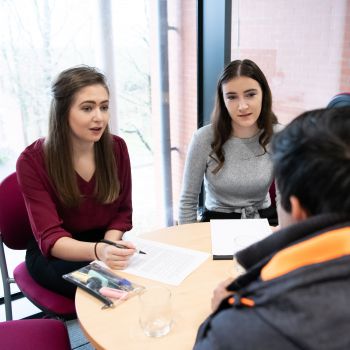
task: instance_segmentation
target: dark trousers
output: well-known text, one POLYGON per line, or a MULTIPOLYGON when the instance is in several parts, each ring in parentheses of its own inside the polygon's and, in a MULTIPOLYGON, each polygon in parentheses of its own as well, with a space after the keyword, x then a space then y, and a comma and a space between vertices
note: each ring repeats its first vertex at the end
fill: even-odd
MULTIPOLYGON (((215 211, 211 211, 205 208, 202 214, 200 222, 208 222, 212 219, 241 219, 241 213, 237 213, 233 212, 229 213, 224 213, 215 211)), ((271 226, 277 226, 278 222, 277 211, 275 207, 271 205, 269 208, 258 210, 259 214, 261 218, 267 218, 271 226)))
MULTIPOLYGON (((75 285, 63 279, 62 275, 69 273, 82 267, 90 263, 90 261, 67 261, 55 258, 47 258, 43 256, 35 240, 33 239, 28 246, 25 259, 28 270, 33 279, 41 285, 46 288, 53 291, 68 297, 74 300, 76 288, 75 285)), ((95 242, 103 238, 104 232, 98 231, 86 232, 75 237, 74 238, 84 241, 95 242)))

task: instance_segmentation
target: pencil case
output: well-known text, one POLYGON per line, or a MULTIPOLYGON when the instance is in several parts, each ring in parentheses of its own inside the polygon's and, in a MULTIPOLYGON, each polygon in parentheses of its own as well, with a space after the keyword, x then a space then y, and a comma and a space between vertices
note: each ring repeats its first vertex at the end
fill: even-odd
POLYGON ((95 262, 92 263, 72 272, 62 276, 64 279, 72 283, 78 287, 84 290, 99 300, 104 304, 102 308, 107 308, 112 307, 128 299, 132 296, 141 292, 144 288, 144 287, 118 275, 112 270, 95 262))

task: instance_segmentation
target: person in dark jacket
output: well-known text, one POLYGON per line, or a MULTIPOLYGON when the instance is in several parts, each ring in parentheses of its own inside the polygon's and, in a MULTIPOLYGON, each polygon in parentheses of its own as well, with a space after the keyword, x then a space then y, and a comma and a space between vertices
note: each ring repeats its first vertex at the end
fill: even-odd
POLYGON ((332 97, 327 106, 327 108, 337 108, 341 107, 350 106, 350 92, 342 92, 332 97))
POLYGON ((245 268, 245 272, 234 280, 221 283, 214 292, 212 303, 213 312, 200 327, 194 347, 195 350, 233 349, 285 350, 304 349, 350 349, 350 310, 349 306, 350 282, 350 107, 314 110, 304 113, 291 122, 287 127, 275 136, 272 142, 272 156, 276 181, 281 195, 281 207, 279 215, 281 229, 263 240, 237 253, 235 257, 239 264, 245 268))

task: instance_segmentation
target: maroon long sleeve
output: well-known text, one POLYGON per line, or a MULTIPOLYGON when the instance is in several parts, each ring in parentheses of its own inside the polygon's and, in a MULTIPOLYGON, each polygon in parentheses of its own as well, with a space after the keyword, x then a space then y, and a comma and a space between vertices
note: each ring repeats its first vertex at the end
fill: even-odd
POLYGON ((23 193, 32 229, 43 255, 49 257, 51 248, 58 239, 65 236, 74 238, 75 234, 96 230, 105 230, 114 229, 126 232, 132 228, 132 209, 131 176, 130 162, 127 147, 124 140, 117 136, 113 136, 114 150, 117 162, 118 174, 121 187, 120 194, 117 200, 110 204, 101 204, 94 199, 95 176, 88 183, 77 174, 77 180, 80 191, 84 198, 78 208, 68 208, 62 205, 57 192, 50 179, 45 166, 43 145, 45 139, 39 139, 25 149, 18 158, 16 168, 18 180, 23 193))

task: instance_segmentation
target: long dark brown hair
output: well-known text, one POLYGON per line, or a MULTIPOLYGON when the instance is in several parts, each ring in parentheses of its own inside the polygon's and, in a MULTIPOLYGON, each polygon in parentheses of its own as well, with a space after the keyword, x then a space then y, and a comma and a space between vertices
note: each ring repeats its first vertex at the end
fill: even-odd
MULTIPOLYGON (((73 207, 79 205, 81 197, 77 182, 76 175, 73 164, 72 149, 72 145, 70 135, 70 127, 68 121, 69 112, 74 102, 77 93, 84 87, 98 84, 103 86, 109 95, 109 90, 107 85, 105 76, 95 68, 87 66, 78 66, 66 70, 60 73, 52 85, 52 98, 49 119, 49 127, 48 136, 45 141, 45 159, 47 168, 49 175, 59 194, 61 202, 68 207, 73 207)), ((112 137, 107 126, 100 140, 94 144, 95 166, 95 195, 98 201, 102 203, 110 203, 118 198, 120 190, 120 184, 117 173, 117 165, 113 150, 112 137)))
POLYGON ((225 161, 223 146, 228 139, 232 136, 232 120, 228 111, 225 105, 223 96, 222 85, 237 77, 248 77, 253 79, 258 82, 262 90, 262 95, 263 95, 261 112, 257 122, 258 127, 262 132, 259 137, 259 143, 266 154, 266 146, 269 142, 273 133, 273 125, 277 123, 277 119, 275 115, 272 111, 272 98, 271 91, 265 76, 258 66, 252 61, 248 59, 243 60, 237 60, 233 61, 226 66, 218 81, 217 86, 214 110, 212 113, 212 125, 214 132, 214 138, 211 145, 212 149, 212 155, 215 154, 215 158, 218 162, 217 167, 212 171, 215 175, 222 167, 225 161))

